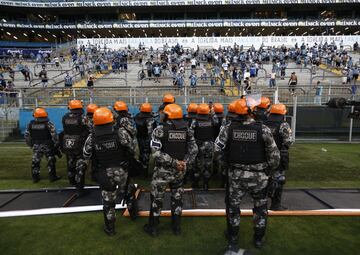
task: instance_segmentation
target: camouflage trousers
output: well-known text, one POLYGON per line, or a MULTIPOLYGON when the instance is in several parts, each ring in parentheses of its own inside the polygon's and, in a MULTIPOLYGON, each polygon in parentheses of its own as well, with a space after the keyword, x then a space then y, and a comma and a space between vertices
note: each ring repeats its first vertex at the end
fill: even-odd
POLYGON ((173 215, 181 216, 182 212, 182 197, 184 192, 183 185, 184 172, 180 172, 176 169, 171 168, 167 168, 160 166, 155 166, 151 184, 151 211, 155 217, 159 217, 163 206, 163 202, 166 188, 169 186, 171 191, 171 211, 173 215))
POLYGON ((66 155, 67 159, 67 162, 68 178, 71 185, 75 185, 78 189, 82 189, 84 187, 85 179, 85 174, 87 167, 87 161, 83 158, 82 154, 68 154, 66 155))
POLYGON ((121 167, 113 167, 109 168, 98 170, 99 175, 98 180, 99 184, 100 184, 103 203, 103 207, 104 213, 108 221, 115 221, 116 216, 115 213, 115 206, 118 196, 125 194, 128 175, 128 171, 121 167))
POLYGON ((228 174, 229 181, 228 179, 229 185, 228 196, 226 203, 228 203, 228 220, 229 224, 233 227, 238 227, 240 223, 240 205, 242 200, 246 193, 250 194, 252 198, 254 203, 253 212, 253 218, 254 228, 255 234, 264 236, 265 232, 267 223, 267 192, 268 176, 263 172, 245 171, 231 167, 228 174))
POLYGON ((151 151, 150 146, 150 141, 151 140, 138 137, 137 139, 139 148, 139 161, 140 161, 142 165, 144 170, 146 171, 148 170, 150 155, 151 151))
POLYGON ((198 143, 198 147, 199 149, 198 154, 196 158, 196 164, 194 170, 194 179, 200 180, 200 177, 203 177, 205 181, 209 180, 211 176, 211 170, 213 162, 214 145, 212 141, 208 141, 204 142, 198 143))
POLYGON ((52 146, 45 144, 34 144, 32 148, 33 152, 31 169, 32 171, 32 175, 35 176, 40 174, 40 165, 42 157, 45 155, 45 156, 47 160, 47 165, 49 174, 54 173, 56 170, 56 159, 53 150, 52 146))

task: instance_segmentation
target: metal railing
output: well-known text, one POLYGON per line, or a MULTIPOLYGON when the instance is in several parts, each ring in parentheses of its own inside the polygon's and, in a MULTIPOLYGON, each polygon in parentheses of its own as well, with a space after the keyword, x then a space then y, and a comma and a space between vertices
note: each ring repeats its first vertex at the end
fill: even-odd
MULTIPOLYGON (((16 97, 11 98, 11 103, 17 107, 22 108, 33 108, 37 106, 52 107, 66 106, 69 100, 76 99, 82 100, 86 103, 94 102, 100 105, 111 105, 117 100, 124 100, 130 105, 138 105, 144 102, 150 102, 156 104, 161 103, 162 98, 165 93, 172 93, 176 99, 176 102, 186 105, 191 102, 218 102, 226 104, 238 98, 242 95, 250 93, 262 93, 262 95, 267 96, 274 102, 279 101, 288 105, 292 105, 293 101, 292 87, 286 86, 278 86, 274 88, 260 87, 254 87, 251 92, 245 90, 244 86, 226 86, 223 91, 219 86, 210 86, 204 85, 193 88, 186 85, 181 88, 174 86, 145 87, 139 86, 121 86, 120 84, 116 86, 102 87, 95 87, 94 89, 82 88, 27 88, 21 89, 11 93, 16 93, 16 97)), ((294 87, 294 91, 297 96, 298 105, 318 105, 327 102, 330 98, 337 97, 352 98, 352 93, 351 86, 346 85, 337 86, 330 84, 322 86, 322 93, 316 94, 316 88, 312 85, 298 85, 294 87)), ((9 95, 0 92, 0 104, 10 104, 10 100, 9 95)))

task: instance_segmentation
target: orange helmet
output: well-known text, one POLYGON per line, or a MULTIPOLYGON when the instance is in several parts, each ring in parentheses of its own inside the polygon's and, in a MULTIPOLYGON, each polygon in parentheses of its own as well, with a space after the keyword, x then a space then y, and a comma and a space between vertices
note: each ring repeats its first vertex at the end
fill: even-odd
POLYGON ((150 103, 143 103, 142 105, 141 103, 140 110, 141 112, 146 113, 151 113, 152 111, 152 107, 150 103))
POLYGON ((99 108, 96 104, 89 104, 86 109, 87 113, 92 113, 92 115, 95 111, 95 110, 99 108))
POLYGON ((258 105, 256 106, 260 108, 267 109, 270 105, 271 103, 269 98, 267 97, 261 97, 261 103, 258 105))
POLYGON ((190 113, 197 113, 197 111, 198 105, 195 103, 191 103, 188 105, 187 112, 190 113))
POLYGON ((165 94, 163 98, 163 103, 169 103, 173 104, 175 101, 175 99, 173 95, 171 94, 165 94))
POLYGON ((69 100, 68 107, 70 110, 77 109, 82 109, 83 107, 82 102, 79 100, 71 100, 70 102, 69 100))
POLYGON ((93 121, 94 125, 102 125, 106 124, 111 123, 114 121, 112 112, 107 108, 105 107, 101 107, 97 109, 96 109, 93 116, 93 121))
POLYGON ((48 114, 44 108, 36 108, 33 113, 33 117, 38 118, 44 118, 48 117, 48 114))
POLYGON ((128 108, 126 103, 122 101, 116 101, 114 104, 114 109, 117 111, 128 111, 128 108))
POLYGON ((287 107, 283 104, 275 104, 271 106, 270 111, 271 114, 276 114, 285 115, 287 111, 286 108, 287 107))
POLYGON ((183 116, 182 109, 179 105, 175 104, 169 104, 167 105, 166 105, 163 111, 163 113, 167 115, 169 119, 181 119, 183 116))
POLYGON ((202 103, 201 105, 200 103, 197 109, 197 114, 205 115, 210 113, 210 108, 208 104, 206 104, 202 103))
POLYGON ((224 108, 222 104, 220 103, 215 103, 213 106, 213 108, 215 113, 222 113, 224 112, 224 108))
POLYGON ((235 108, 236 100, 232 102, 228 105, 227 110, 228 108, 228 112, 233 113, 235 113, 235 108))
POLYGON ((246 103, 246 100, 244 99, 239 99, 241 100, 237 100, 235 104, 235 113, 241 115, 247 115, 248 113, 249 108, 248 107, 246 103))

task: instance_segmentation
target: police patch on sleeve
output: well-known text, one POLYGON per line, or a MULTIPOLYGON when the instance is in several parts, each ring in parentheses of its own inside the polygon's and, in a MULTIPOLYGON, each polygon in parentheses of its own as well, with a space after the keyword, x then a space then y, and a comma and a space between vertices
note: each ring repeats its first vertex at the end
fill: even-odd
POLYGON ((233 140, 237 141, 248 142, 257 142, 257 131, 255 130, 238 130, 234 129, 233 132, 233 140))

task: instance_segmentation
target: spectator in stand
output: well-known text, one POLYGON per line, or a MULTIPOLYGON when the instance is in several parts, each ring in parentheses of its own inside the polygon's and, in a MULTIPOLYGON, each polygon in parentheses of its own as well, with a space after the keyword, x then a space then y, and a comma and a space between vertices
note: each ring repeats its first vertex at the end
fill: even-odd
POLYGON ((159 78, 161 75, 161 70, 160 63, 155 63, 153 67, 153 73, 155 78, 154 83, 160 83, 159 78))
POLYGON ((317 81, 317 83, 315 87, 315 91, 314 104, 322 105, 321 104, 321 100, 323 89, 323 87, 320 81, 317 81))
POLYGON ((196 71, 195 71, 189 76, 190 82, 190 87, 192 88, 196 88, 197 82, 197 78, 196 71))
POLYGON ((66 77, 65 75, 64 81, 65 85, 64 83, 65 88, 71 89, 73 85, 73 78, 68 74, 70 73, 66 72, 66 77))
POLYGON ((297 78, 296 73, 294 72, 292 72, 290 78, 288 82, 289 88, 289 92, 290 90, 291 95, 294 95, 296 86, 298 81, 297 78))
POLYGON ((359 46, 358 48, 358 42, 355 42, 353 46, 353 49, 355 52, 358 51, 359 46))
POLYGON ((269 86, 269 88, 273 88, 274 87, 275 89, 276 85, 276 72, 272 71, 270 75, 269 86))
POLYGON ((145 64, 145 65, 147 69, 147 74, 148 78, 151 78, 152 77, 153 67, 151 60, 149 59, 145 64))
POLYGON ((359 69, 357 65, 355 65, 353 69, 353 75, 354 85, 356 85, 359 75, 359 69))

